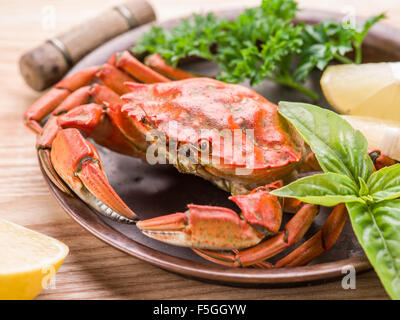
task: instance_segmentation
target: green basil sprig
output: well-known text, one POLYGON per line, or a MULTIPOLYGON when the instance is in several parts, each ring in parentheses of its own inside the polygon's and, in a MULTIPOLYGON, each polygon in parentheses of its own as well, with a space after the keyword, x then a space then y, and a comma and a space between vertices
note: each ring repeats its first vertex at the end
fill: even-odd
POLYGON ((368 149, 366 138, 358 131, 353 129, 349 123, 334 112, 313 105, 301 103, 281 102, 279 106, 279 113, 296 127, 299 133, 312 149, 324 173, 303 178, 272 192, 276 196, 296 198, 304 202, 328 206, 332 206, 342 203, 346 203, 354 231, 368 258, 373 266, 386 290, 392 299, 400 299, 400 164, 395 165, 373 172, 373 164, 368 154, 368 149))

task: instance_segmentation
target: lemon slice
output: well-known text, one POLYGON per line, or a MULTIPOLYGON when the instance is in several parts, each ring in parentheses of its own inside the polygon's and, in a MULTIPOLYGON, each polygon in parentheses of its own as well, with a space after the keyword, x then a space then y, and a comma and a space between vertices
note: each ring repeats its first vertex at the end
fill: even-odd
POLYGON ((369 148, 380 150, 384 154, 400 162, 400 121, 385 120, 368 117, 343 115, 342 117, 348 121, 353 127, 361 132, 367 139, 369 148))
POLYGON ((63 262, 69 250, 67 246, 61 242, 55 239, 33 231, 7 221, 0 218, 0 300, 9 299, 32 299, 38 295, 49 283, 49 282, 63 262))
POLYGON ((321 86, 325 96, 333 108, 340 113, 347 114, 373 117, 383 119, 390 119, 400 121, 400 61, 393 63, 375 63, 356 65, 336 65, 328 67, 324 72, 321 81, 321 86))

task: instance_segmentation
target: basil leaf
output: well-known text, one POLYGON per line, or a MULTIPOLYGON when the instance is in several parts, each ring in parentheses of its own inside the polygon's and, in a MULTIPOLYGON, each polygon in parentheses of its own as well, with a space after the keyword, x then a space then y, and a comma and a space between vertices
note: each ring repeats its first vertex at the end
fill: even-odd
POLYGON ((279 103, 279 113, 294 125, 302 137, 310 146, 323 170, 326 172, 332 172, 346 175, 354 181, 359 182, 358 178, 361 177, 366 182, 373 170, 373 164, 367 152, 368 148, 367 141, 360 131, 353 129, 351 125, 337 114, 331 111, 310 104, 287 102, 283 101, 279 103))
POLYGON ((389 200, 369 205, 354 202, 346 204, 351 220, 353 228, 358 239, 386 290, 392 299, 400 299, 400 200, 389 200))
POLYGON ((363 201, 358 198, 358 194, 357 187, 353 181, 349 178, 347 176, 334 173, 326 173, 305 177, 297 180, 288 185, 273 191, 271 193, 277 196, 293 198, 296 198, 304 202, 328 206, 333 206, 343 202, 363 201))
POLYGON ((395 199, 400 197, 400 164, 396 164, 382 169, 373 173, 370 177, 368 181, 369 192, 372 196, 375 201, 379 201, 386 200, 395 199))
POLYGON ((360 184, 359 195, 360 197, 364 196, 368 196, 369 194, 369 189, 367 184, 364 180, 359 177, 359 186, 360 184))

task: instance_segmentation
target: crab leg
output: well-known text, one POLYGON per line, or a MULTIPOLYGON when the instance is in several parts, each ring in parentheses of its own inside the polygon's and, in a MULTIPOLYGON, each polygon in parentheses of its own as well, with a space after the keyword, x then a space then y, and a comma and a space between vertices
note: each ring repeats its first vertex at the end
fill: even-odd
POLYGON ((169 79, 163 76, 142 63, 127 51, 114 54, 109 60, 108 63, 112 65, 125 71, 140 81, 144 83, 167 82, 171 81, 169 79))
MULTIPOLYGON (((295 244, 301 239, 300 235, 308 230, 307 226, 293 238, 289 238, 290 232, 296 234, 295 230, 290 231, 291 226, 287 226, 296 218, 297 214, 288 224, 285 229, 287 236, 287 240, 284 244, 281 239, 282 235, 278 235, 252 248, 246 250, 233 252, 215 252, 207 250, 202 250, 194 249, 195 252, 207 260, 224 265, 238 267, 243 267, 251 265, 261 268, 269 268, 273 267, 269 262, 262 261, 281 252, 288 246, 295 244)), ((276 263, 274 267, 292 267, 306 265, 320 255, 330 249, 337 240, 342 230, 347 218, 347 211, 344 204, 340 204, 335 207, 323 226, 321 230, 308 240, 276 263)))
POLYGON ((51 90, 31 106, 25 113, 24 118, 26 125, 38 134, 37 145, 39 159, 48 177, 63 191, 70 194, 69 187, 83 200, 101 213, 119 221, 132 222, 136 219, 135 215, 123 202, 108 183, 100 162, 98 155, 93 146, 83 137, 82 133, 93 138, 99 143, 115 151, 137 157, 142 157, 143 139, 141 130, 135 130, 129 135, 122 131, 120 107, 123 103, 119 96, 131 91, 125 84, 135 82, 129 73, 141 80, 146 82, 165 81, 169 80, 142 64, 127 52, 123 53, 110 59, 110 64, 106 64, 100 67, 95 66, 85 69, 62 80, 51 90), (51 112, 53 112, 43 129, 39 123, 51 112), (99 79, 105 86, 97 84, 89 85, 95 78, 99 79), (98 104, 87 104, 91 99, 95 100, 98 104))
POLYGON ((123 84, 126 82, 133 82, 133 78, 116 67, 121 67, 129 73, 139 75, 138 78, 146 82, 163 81, 170 81, 142 64, 125 50, 119 59, 109 59, 116 65, 107 64, 100 66, 93 66, 82 70, 60 81, 50 90, 29 107, 24 115, 25 124, 36 133, 41 133, 42 129, 39 123, 56 108, 55 114, 59 114, 61 110, 66 111, 71 110, 66 106, 75 106, 84 103, 85 98, 88 99, 87 91, 90 90, 86 87, 95 78, 99 79, 107 86, 120 95, 128 93, 129 89, 123 84), (69 99, 70 95, 74 96, 69 99), (145 76, 148 72, 149 76, 145 76))
POLYGON ((178 68, 175 68, 167 64, 163 58, 159 55, 155 53, 145 58, 145 64, 147 65, 158 72, 174 80, 180 80, 187 79, 195 77, 195 76, 178 68))
POLYGON ((194 249, 195 252, 204 258, 213 262, 234 267, 244 267, 261 263, 265 260, 279 253, 300 241, 309 228, 315 217, 319 211, 319 207, 311 204, 304 204, 301 208, 288 223, 285 227, 285 230, 281 232, 269 239, 251 248, 234 253, 226 252, 218 252, 206 250, 202 250, 194 249))
MULTIPOLYGON (((67 193, 70 193, 59 178, 51 164, 50 153, 51 144, 55 137, 59 129, 58 121, 55 117, 62 115, 77 107, 86 103, 92 97, 100 103, 124 103, 119 99, 119 95, 129 92, 129 88, 125 86, 125 82, 134 82, 132 77, 109 64, 106 64, 100 67, 95 66, 85 69, 69 77, 62 80, 52 89, 30 107, 25 113, 24 117, 26 125, 39 135, 37 145, 39 158, 48 177, 62 190, 67 193), (112 90, 109 90, 96 84, 93 86, 86 85, 96 77, 112 90), (47 121, 44 131, 39 122, 53 110, 53 116, 47 121)), ((124 152, 126 145, 124 137, 121 134, 111 142, 111 146, 117 145, 117 150, 133 155, 129 152, 124 152)), ((129 65, 130 59, 126 58, 126 64, 129 65)), ((130 149, 129 145, 126 150, 130 149)))
POLYGON ((280 260, 276 263, 276 267, 291 267, 305 265, 326 251, 330 249, 337 240, 343 228, 347 218, 347 211, 344 204, 338 204, 333 210, 325 222, 321 230, 308 240, 285 257, 280 260))
POLYGON ((39 122, 50 113, 72 92, 90 83, 93 79, 99 67, 95 66, 83 70, 59 82, 49 91, 28 108, 24 115, 24 124, 36 133, 40 133, 42 129, 39 122))
MULTIPOLYGON (((151 68, 143 64, 127 51, 114 54, 107 63, 101 66, 93 66, 80 71, 60 81, 50 90, 29 107, 24 115, 24 124, 37 134, 42 133, 41 121, 54 110, 53 114, 58 115, 63 112, 67 112, 74 106, 85 103, 89 97, 88 95, 89 87, 85 87, 96 78, 102 81, 104 85, 111 89, 119 95, 129 93, 129 88, 124 84, 127 82, 135 82, 132 76, 140 81, 145 83, 164 82, 170 81, 168 78, 155 71, 151 68)), ((162 73, 171 78, 177 80, 193 77, 192 75, 179 69, 168 66, 162 58, 153 55, 147 61, 162 73)))
POLYGON ((126 82, 134 82, 133 78, 127 74, 120 70, 114 66, 109 64, 105 64, 100 67, 98 72, 96 73, 96 77, 101 80, 103 84, 112 90, 119 95, 122 95, 131 91, 125 85, 126 82))
POLYGON ((397 163, 398 161, 395 160, 384 154, 379 150, 369 150, 369 154, 373 162, 376 169, 378 170, 384 167, 393 165, 397 163))
POLYGON ((40 125, 40 121, 57 107, 61 101, 62 101, 71 93, 65 89, 53 88, 48 92, 40 98, 33 104, 27 110, 24 115, 24 119, 25 125, 29 128, 34 132, 38 134, 42 131, 42 127, 40 125))

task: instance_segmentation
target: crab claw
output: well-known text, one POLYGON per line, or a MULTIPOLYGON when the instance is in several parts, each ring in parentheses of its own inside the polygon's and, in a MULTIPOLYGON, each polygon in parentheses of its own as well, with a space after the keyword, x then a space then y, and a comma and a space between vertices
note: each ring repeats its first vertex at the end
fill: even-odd
POLYGON ((108 182, 102 167, 99 156, 94 146, 83 137, 79 130, 73 128, 69 128, 58 132, 53 142, 51 152, 51 163, 57 173, 66 184, 85 202, 102 214, 119 222, 134 223, 136 219, 136 216, 115 192, 108 182))
POLYGON ((184 213, 177 213, 148 220, 138 222, 137 225, 142 232, 148 236, 157 240, 174 245, 180 246, 209 249, 229 249, 247 247, 257 244, 263 237, 251 227, 243 220, 241 220, 235 212, 229 209, 219 207, 192 205, 188 205, 189 210, 184 213))
POLYGON ((282 213, 277 198, 266 191, 261 191, 242 196, 230 197, 242 210, 241 217, 234 211, 226 208, 213 206, 188 205, 188 210, 183 213, 177 213, 137 222, 137 226, 145 234, 150 237, 169 244, 188 247, 216 250, 225 250, 246 248, 256 245, 267 235, 275 234, 279 229, 282 213))

